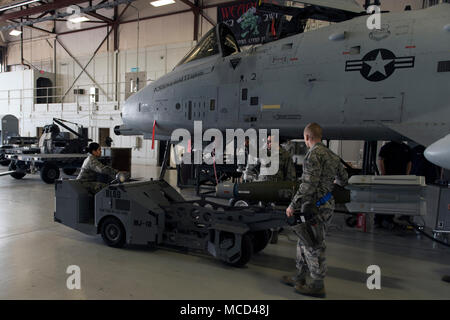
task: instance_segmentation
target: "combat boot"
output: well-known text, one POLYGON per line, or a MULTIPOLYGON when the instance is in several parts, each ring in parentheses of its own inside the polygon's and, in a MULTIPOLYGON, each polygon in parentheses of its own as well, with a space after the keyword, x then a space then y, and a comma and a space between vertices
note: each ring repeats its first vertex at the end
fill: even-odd
POLYGON ((306 274, 297 274, 299 273, 292 275, 285 275, 281 278, 281 282, 289 286, 294 287, 298 284, 301 285, 305 285, 306 283, 306 274))
POLYGON ((325 298, 326 294, 323 280, 315 280, 310 284, 303 284, 305 285, 297 284, 295 286, 295 292, 303 295, 315 297, 320 298, 325 298))

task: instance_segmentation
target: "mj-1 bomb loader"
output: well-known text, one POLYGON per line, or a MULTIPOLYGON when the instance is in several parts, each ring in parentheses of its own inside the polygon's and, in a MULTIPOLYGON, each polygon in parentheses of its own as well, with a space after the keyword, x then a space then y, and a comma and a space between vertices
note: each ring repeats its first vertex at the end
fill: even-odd
POLYGON ((248 207, 230 207, 202 199, 187 201, 176 190, 163 180, 121 183, 117 179, 96 193, 92 188, 93 183, 65 179, 56 181, 55 188, 56 206, 54 216, 54 220, 84 233, 92 235, 100 234, 107 245, 119 248, 127 244, 174 247, 180 249, 198 251, 209 254, 220 260, 235 266, 243 266, 249 261, 253 253, 263 250, 269 242, 271 235, 270 229, 285 226, 287 222, 285 212, 271 207, 254 206, 248 207))

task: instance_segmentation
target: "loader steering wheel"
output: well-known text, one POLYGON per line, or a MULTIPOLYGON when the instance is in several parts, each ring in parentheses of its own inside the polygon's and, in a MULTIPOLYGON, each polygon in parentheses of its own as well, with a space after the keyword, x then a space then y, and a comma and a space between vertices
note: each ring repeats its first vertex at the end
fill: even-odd
POLYGON ((110 184, 117 184, 117 183, 121 184, 125 182, 129 181, 130 177, 130 173, 129 172, 121 171, 119 172, 118 172, 114 180, 111 181, 110 184))

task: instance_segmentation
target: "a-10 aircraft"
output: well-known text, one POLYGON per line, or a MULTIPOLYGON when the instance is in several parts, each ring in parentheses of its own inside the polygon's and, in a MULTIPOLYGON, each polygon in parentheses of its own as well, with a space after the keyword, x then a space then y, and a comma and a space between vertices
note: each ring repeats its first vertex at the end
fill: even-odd
MULTIPOLYGON (((223 130, 231 128, 280 129, 280 138, 301 138, 303 129, 308 122, 317 122, 323 127, 325 139, 350 140, 408 140, 427 146, 445 137, 450 131, 450 4, 445 3, 427 9, 381 14, 381 29, 370 30, 367 25, 368 16, 360 6, 348 5, 349 1, 305 1, 305 8, 290 8, 291 25, 307 18, 319 18, 329 12, 328 18, 336 23, 306 33, 296 26, 297 32, 278 34, 277 40, 241 51, 233 34, 225 24, 220 24, 210 30, 173 70, 136 93, 125 102, 122 113, 123 125, 116 127, 116 135, 144 135, 144 138, 169 139, 173 130, 181 127, 192 131, 194 121, 203 121, 203 129, 216 128, 223 130)), ((448 159, 449 150, 447 142, 447 150, 438 150, 437 159, 448 159)))

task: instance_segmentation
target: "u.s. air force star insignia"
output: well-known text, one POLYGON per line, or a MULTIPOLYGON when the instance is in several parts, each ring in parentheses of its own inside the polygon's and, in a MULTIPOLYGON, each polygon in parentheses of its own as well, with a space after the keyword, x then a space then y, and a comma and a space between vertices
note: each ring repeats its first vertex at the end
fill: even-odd
POLYGON ((346 72, 359 71, 363 77, 369 81, 375 82, 382 81, 390 77, 394 73, 396 69, 407 68, 414 68, 415 58, 414 56, 404 57, 396 57, 394 53, 386 49, 376 49, 371 51, 364 56, 362 60, 353 60, 347 61, 345 70, 346 72))

